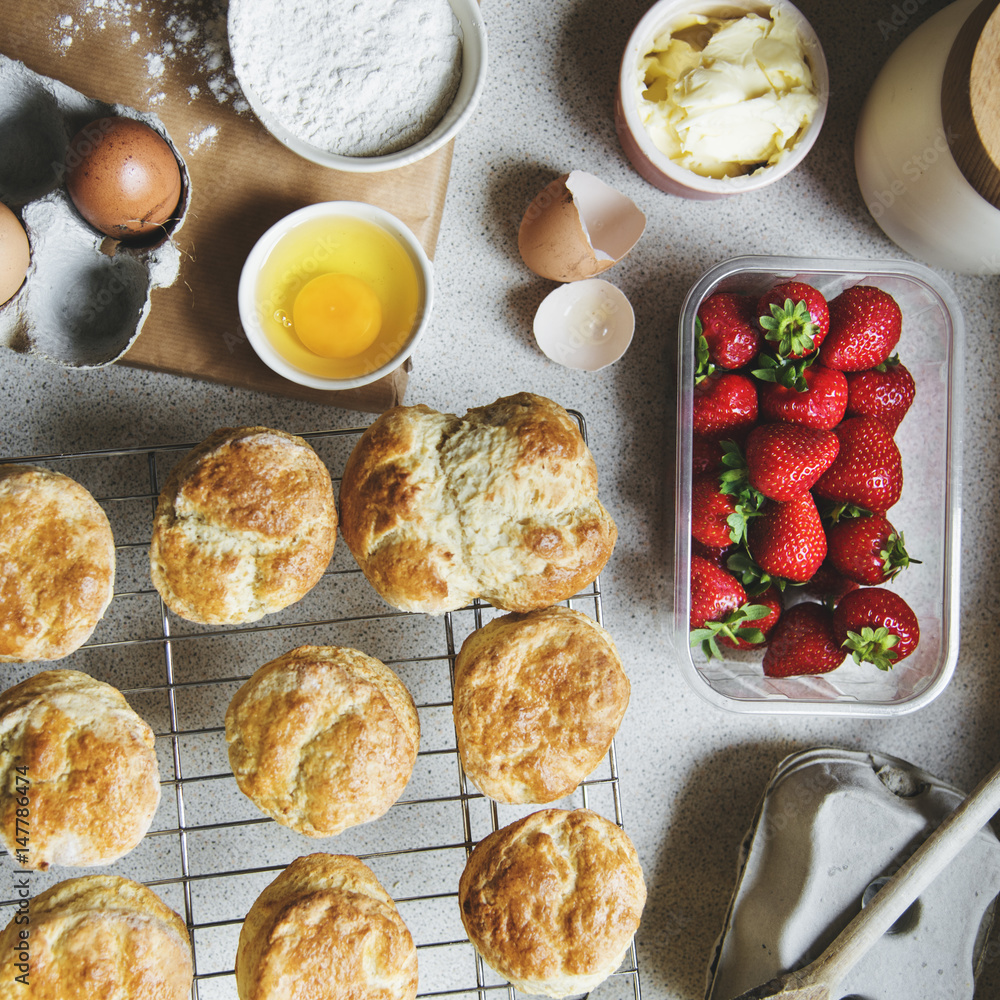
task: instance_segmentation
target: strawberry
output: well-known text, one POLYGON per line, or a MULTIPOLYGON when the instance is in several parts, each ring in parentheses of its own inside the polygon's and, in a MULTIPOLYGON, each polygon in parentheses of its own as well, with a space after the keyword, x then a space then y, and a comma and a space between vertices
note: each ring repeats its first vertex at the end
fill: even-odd
POLYGON ((806 387, 804 391, 771 382, 760 385, 760 413, 767 420, 801 424, 819 429, 832 429, 843 419, 848 399, 847 381, 844 373, 815 363, 801 372, 806 387))
POLYGON ((747 604, 745 591, 740 583, 727 571, 694 554, 691 558, 691 576, 690 641, 692 646, 699 644, 707 656, 722 656, 717 642, 727 637, 735 641, 763 642, 763 635, 750 628, 738 637, 735 630, 747 628, 748 623, 767 618, 772 613, 769 607, 759 604, 747 604))
POLYGON ((711 471, 721 468, 722 450, 718 441, 712 441, 695 434, 692 438, 692 469, 695 474, 702 472, 711 471))
POLYGON ((746 602, 746 592, 738 580, 725 570, 696 555, 691 556, 691 595, 690 626, 692 630, 705 628, 707 622, 720 621, 746 602))
POLYGON ((833 566, 828 557, 820 566, 814 575, 804 586, 804 591, 826 603, 834 605, 840 601, 844 595, 858 588, 858 584, 839 573, 833 566))
POLYGON ((756 564, 772 577, 803 583, 811 578, 826 556, 826 538, 817 508, 811 494, 807 492, 789 501, 769 501, 762 509, 759 515, 750 520, 747 529, 747 547, 756 564))
POLYGON ((771 499, 782 501, 789 500, 808 491, 833 461, 839 449, 839 441, 834 431, 786 423, 760 424, 750 432, 746 441, 745 451, 749 482, 754 488, 771 499))
POLYGON ((857 285, 847 289, 830 302, 830 330, 820 350, 820 360, 825 366, 846 371, 857 371, 876 367, 888 359, 900 338, 902 318, 900 308, 891 295, 874 286, 857 285))
POLYGON ((699 369, 707 371, 707 363, 725 369, 735 369, 745 366, 755 358, 759 350, 761 334, 756 324, 755 302, 751 296, 730 292, 717 292, 703 301, 698 310, 696 321, 696 337, 704 339, 704 344, 698 341, 698 351, 699 369))
POLYGON ((725 567, 727 558, 735 551, 735 546, 728 545, 724 548, 703 545, 695 539, 691 539, 691 557, 698 556, 720 567, 725 567))
POLYGON ((783 603, 780 590, 772 585, 763 592, 753 598, 753 605, 769 608, 769 614, 759 619, 733 629, 733 637, 726 635, 720 636, 718 641, 724 646, 732 648, 746 648, 760 645, 767 637, 781 616, 783 609, 783 603))
POLYGON ((884 513, 897 502, 901 493, 903 479, 901 458, 891 432, 874 417, 860 416, 846 419, 834 429, 840 443, 840 450, 831 465, 815 484, 814 491, 817 496, 857 505, 870 511, 884 513))
POLYGON ((919 642, 919 626, 916 616, 905 600, 893 591, 873 587, 859 589, 848 594, 842 599, 833 612, 833 623, 835 632, 842 644, 851 654, 856 662, 869 662, 882 670, 887 670, 912 653, 919 642))
POLYGON ((845 658, 844 650, 839 647, 834 628, 832 614, 826 606, 816 603, 804 602, 795 605, 785 611, 771 632, 763 661, 764 676, 779 677, 826 673, 840 666, 845 658))
POLYGON ((728 372, 712 374, 695 386, 693 405, 693 432, 709 440, 718 440, 724 437, 743 438, 748 430, 756 423, 758 414, 757 391, 754 380, 744 375, 728 372))
POLYGON ((866 415, 878 418, 894 433, 911 405, 915 395, 914 379, 906 367, 900 363, 897 356, 893 355, 890 359, 872 369, 847 373, 848 395, 847 416, 866 415))
POLYGON ((692 485, 692 521, 691 532, 694 539, 709 548, 725 548, 735 541, 729 519, 736 511, 736 499, 720 491, 718 477, 709 472, 693 476, 692 485))
POLYGON ((848 579, 862 585, 873 586, 893 580, 911 562, 920 562, 911 559, 906 551, 903 538, 882 514, 842 519, 827 528, 828 560, 837 571, 848 579))
POLYGON ((828 305, 822 294, 810 285, 800 282, 785 282, 774 287, 758 300, 756 314, 766 339, 773 347, 778 358, 802 358, 820 347, 828 332, 830 319, 828 305))

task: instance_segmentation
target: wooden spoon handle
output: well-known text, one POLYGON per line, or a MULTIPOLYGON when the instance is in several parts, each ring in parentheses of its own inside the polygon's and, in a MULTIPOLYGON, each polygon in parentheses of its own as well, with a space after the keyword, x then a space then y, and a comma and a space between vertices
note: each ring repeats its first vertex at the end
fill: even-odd
POLYGON ((947 817, 877 893, 869 904, 857 914, 818 959, 797 974, 796 981, 800 986, 836 985, 908 908, 919 895, 942 871, 1000 808, 1000 764, 998 764, 952 814, 947 817))

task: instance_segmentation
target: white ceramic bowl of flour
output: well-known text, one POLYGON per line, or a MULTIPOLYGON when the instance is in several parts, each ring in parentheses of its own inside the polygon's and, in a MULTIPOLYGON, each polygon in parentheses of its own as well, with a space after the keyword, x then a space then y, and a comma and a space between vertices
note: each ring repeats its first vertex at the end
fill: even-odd
POLYGON ((349 172, 375 172, 403 166, 429 155, 452 139, 473 114, 486 80, 487 38, 478 2, 471 0, 356 0, 334 12, 327 0, 230 0, 228 29, 234 68, 247 100, 267 130, 292 151, 318 164, 349 172))

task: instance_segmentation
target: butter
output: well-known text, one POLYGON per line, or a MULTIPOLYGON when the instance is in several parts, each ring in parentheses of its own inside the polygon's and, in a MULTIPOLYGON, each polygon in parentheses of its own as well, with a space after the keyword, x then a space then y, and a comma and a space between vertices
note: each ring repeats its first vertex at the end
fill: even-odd
POLYGON ((652 48, 641 60, 637 76, 637 107, 643 124, 655 145, 677 164, 700 175, 717 178, 741 176, 778 162, 797 142, 821 104, 800 36, 787 16, 775 8, 767 18, 752 13, 732 20, 693 14, 654 39, 652 48))

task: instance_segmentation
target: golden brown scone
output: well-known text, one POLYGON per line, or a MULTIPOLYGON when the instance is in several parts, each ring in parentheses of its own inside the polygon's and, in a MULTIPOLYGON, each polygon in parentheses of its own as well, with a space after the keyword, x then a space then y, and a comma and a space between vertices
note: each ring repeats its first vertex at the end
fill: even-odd
POLYGON ((414 1000, 418 986, 417 955, 413 940, 394 903, 368 867, 355 857, 317 853, 294 860, 259 896, 248 913, 241 930, 236 959, 237 992, 241 1000, 414 1000))
POLYGON ((60 882, 32 899, 23 898, 0 938, 0 1000, 110 1000, 127 997, 131 1000, 189 1000, 193 976, 190 942, 184 922, 147 887, 120 876, 91 875, 60 882), (27 940, 20 936, 27 929, 27 940))
POLYGON ((51 865, 86 866, 105 864, 118 859, 139 844, 153 820, 160 797, 160 781, 152 729, 133 711, 117 688, 71 669, 41 672, 0 694, 0 840, 23 867, 45 870, 51 865), (27 847, 17 840, 27 827, 27 847))
POLYGON ((115 573, 115 551, 111 528, 102 508, 85 488, 65 475, 35 466, 0 465, 0 663, 61 659, 87 641, 112 599, 115 573))
POLYGON ((466 774, 481 791, 499 802, 546 804, 571 793, 604 757, 621 722, 629 700, 630 686, 611 636, 590 617, 561 605, 526 613, 514 613, 495 619, 466 638, 456 659, 453 710, 459 751, 466 774))
POLYGON ((462 919, 469 938, 486 963, 524 993, 563 997, 591 990, 620 966, 638 926, 647 894, 635 847, 619 827, 590 810, 541 810, 486 837, 474 849, 460 880, 459 897, 462 919))
POLYGON ((387 603, 404 610, 437 614, 462 607, 478 596, 504 610, 527 611, 559 602, 591 583, 608 561, 617 536, 614 522, 597 498, 597 466, 574 421, 558 403, 523 392, 469 411, 464 418, 436 412, 423 405, 390 409, 365 431, 346 463, 340 494, 342 536, 368 579, 387 603))
POLYGON ((155 515, 150 555, 152 580, 168 607, 190 621, 212 624, 251 622, 298 601, 319 581, 333 554, 337 520, 329 471, 306 441, 291 434, 262 427, 221 428, 189 452, 172 471, 162 491, 155 515))
POLYGON ((419 745, 419 720, 411 695, 395 673, 377 659, 359 651, 344 647, 301 646, 260 667, 238 690, 226 711, 225 726, 230 762, 239 787, 260 809, 281 823, 313 838, 329 836, 381 816, 399 798, 412 772, 419 745))

